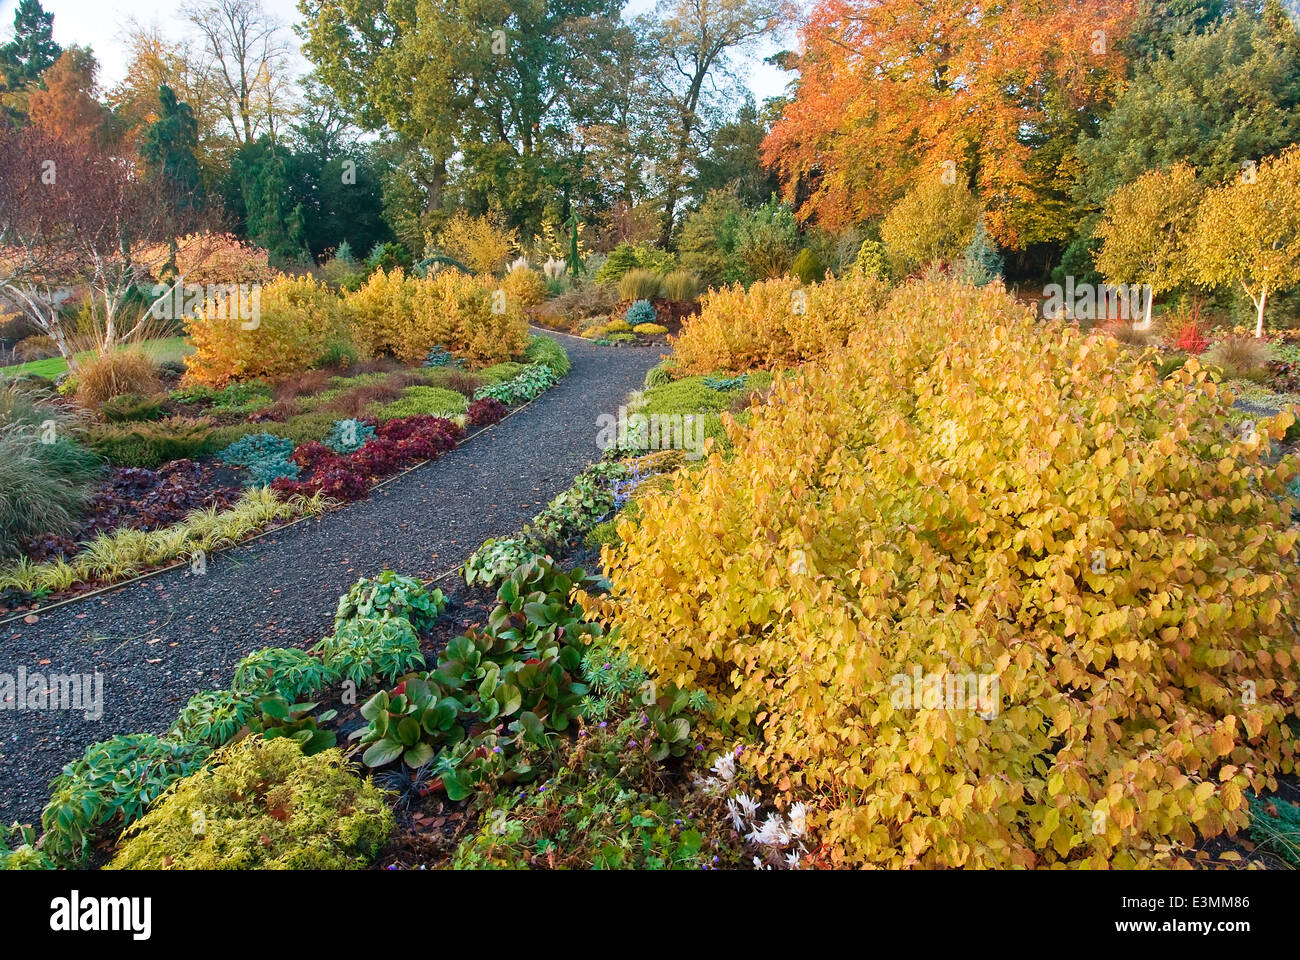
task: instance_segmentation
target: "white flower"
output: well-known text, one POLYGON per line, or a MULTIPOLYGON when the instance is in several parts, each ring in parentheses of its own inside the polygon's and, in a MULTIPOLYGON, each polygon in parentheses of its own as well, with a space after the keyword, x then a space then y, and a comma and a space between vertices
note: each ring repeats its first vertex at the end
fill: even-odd
POLYGON ((773 813, 768 815, 762 824, 751 831, 745 838, 751 842, 773 847, 782 847, 789 843, 790 838, 783 819, 777 814, 773 813))
POLYGON ((739 832, 744 831, 745 825, 745 820, 742 814, 739 803, 733 798, 727 799, 727 808, 732 821, 733 827, 739 832))
POLYGON ((753 861, 756 870, 771 870, 771 865, 765 865, 759 856, 754 856, 753 861))
POLYGON ((791 806, 788 816, 789 818, 789 833, 791 837, 796 838, 802 837, 807 833, 806 822, 806 805, 800 801, 791 806))
POLYGON ((793 851, 786 855, 785 861, 788 867, 796 870, 800 868, 801 858, 801 853, 793 851))
POLYGON ((744 793, 739 793, 735 799, 748 817, 753 818, 757 812, 758 802, 744 793))
POLYGON ((731 753, 720 754, 715 761, 711 769, 724 781, 730 781, 735 776, 735 758, 731 753))

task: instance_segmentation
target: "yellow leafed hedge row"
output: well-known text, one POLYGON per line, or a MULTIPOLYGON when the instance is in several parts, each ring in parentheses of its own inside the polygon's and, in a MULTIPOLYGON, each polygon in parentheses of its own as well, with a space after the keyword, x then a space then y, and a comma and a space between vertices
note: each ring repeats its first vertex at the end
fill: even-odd
POLYGON ((756 282, 747 290, 738 283, 710 291, 702 299, 701 313, 687 320, 680 336, 671 340, 679 369, 688 374, 695 374, 787 366, 807 360, 844 344, 880 310, 888 296, 889 287, 880 279, 856 275, 805 285, 790 277, 756 282))
POLYGON ((1266 788, 1293 766, 1297 742, 1284 721, 1297 713, 1297 536, 1281 493, 1297 468, 1290 458, 1269 467, 1268 450, 1292 419, 1289 413, 1260 424, 1250 443, 1226 420, 1227 402, 1193 360, 1167 382, 1115 342, 1034 320, 1001 291, 946 284, 901 287, 848 346, 776 383, 773 397, 735 437, 735 458, 678 474, 673 489, 642 500, 638 523, 620 522, 623 545, 604 548, 613 591, 605 606, 629 651, 661 677, 705 690, 716 700, 719 743, 745 739, 757 774, 792 799, 812 800, 810 817, 833 862, 877 866, 1149 865, 1174 861, 1196 840, 1246 823, 1245 790, 1266 788), (996 698, 974 703, 899 700, 899 675, 924 678, 997 677, 996 698))
POLYGON ((528 330, 517 279, 501 287, 490 278, 474 278, 449 270, 428 278, 406 277, 399 268, 388 274, 378 270, 363 287, 341 299, 313 278, 281 276, 259 287, 257 317, 214 301, 207 302, 203 316, 187 320, 187 332, 196 349, 186 359, 190 380, 214 386, 261 377, 272 379, 306 369, 316 363, 331 342, 349 342, 363 355, 387 354, 411 364, 424 360, 433 346, 438 344, 482 367, 520 357, 527 344, 528 330))
POLYGON ((527 321, 520 298, 489 277, 479 278, 448 270, 428 278, 408 277, 398 268, 388 273, 376 271, 366 284, 346 298, 345 305, 358 345, 375 353, 387 353, 412 364, 426 358, 431 347, 438 344, 480 366, 506 361, 520 355, 528 343, 527 321))
POLYGON ((233 381, 263 377, 274 378, 307 369, 320 355, 325 344, 334 339, 347 337, 347 325, 340 301, 328 288, 311 278, 282 276, 258 287, 255 311, 251 299, 245 300, 243 313, 233 302, 206 301, 203 315, 186 321, 187 334, 196 350, 185 358, 189 380, 218 387, 233 381))

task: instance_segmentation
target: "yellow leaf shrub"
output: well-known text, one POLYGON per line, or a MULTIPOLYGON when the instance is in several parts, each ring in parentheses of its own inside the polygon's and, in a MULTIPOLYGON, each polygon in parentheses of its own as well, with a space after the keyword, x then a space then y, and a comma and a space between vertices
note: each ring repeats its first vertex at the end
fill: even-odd
POLYGON ((262 377, 273 378, 304 370, 317 360, 328 341, 344 336, 346 332, 338 298, 329 289, 312 278, 282 275, 258 288, 258 313, 252 320, 245 320, 232 304, 206 303, 203 316, 186 319, 187 336, 196 348, 185 360, 188 369, 187 380, 219 387, 233 381, 262 377))
POLYGON ((700 314, 686 319, 681 335, 670 340, 679 365, 687 374, 790 366, 847 343, 848 337, 876 315, 888 295, 888 286, 877 278, 854 275, 804 286, 792 276, 753 283, 747 292, 740 283, 711 290, 703 296, 700 314))
POLYGON ((501 283, 501 288, 506 294, 508 301, 512 301, 522 308, 526 308, 537 305, 546 299, 548 291, 545 279, 541 272, 530 267, 519 266, 507 271, 501 283))
POLYGON ((528 326, 521 302, 489 277, 475 278, 453 270, 445 270, 426 278, 405 276, 399 268, 390 272, 376 271, 362 287, 346 297, 345 306, 357 343, 373 352, 392 355, 410 364, 424 360, 435 344, 468 358, 475 366, 487 366, 520 356, 528 343, 528 326))
POLYGON ((810 804, 809 820, 832 862, 892 867, 1141 866, 1178 861, 1195 841, 1247 823, 1243 790, 1268 788, 1294 765, 1296 743, 1284 720, 1297 712, 1297 536, 1281 493, 1297 467, 1290 456, 1269 465, 1270 447, 1293 419, 1286 413, 1246 431, 1228 425, 1228 399, 1193 360, 1162 383, 1153 364, 1107 338, 1039 322, 1000 290, 945 282, 902 286, 846 348, 774 382, 773 395, 744 429, 733 425, 734 458, 676 474, 670 491, 649 493, 603 556, 613 588, 604 608, 631 654, 661 678, 706 691, 716 701, 717 743, 754 742, 745 754, 763 780, 810 804), (898 679, 916 672, 943 684, 970 675, 997 678, 989 699, 900 701, 898 679))

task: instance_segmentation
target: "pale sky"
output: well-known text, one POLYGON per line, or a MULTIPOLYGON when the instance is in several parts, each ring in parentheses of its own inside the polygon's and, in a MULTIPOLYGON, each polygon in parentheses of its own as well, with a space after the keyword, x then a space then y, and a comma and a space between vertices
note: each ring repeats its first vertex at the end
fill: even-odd
MULTIPOLYGON (((64 46, 75 44, 92 47, 100 65, 100 84, 107 89, 122 79, 127 69, 127 57, 121 39, 123 25, 133 18, 145 24, 158 24, 165 36, 183 36, 188 29, 175 9, 181 4, 172 4, 172 11, 162 11, 155 0, 42 0, 43 9, 54 14, 54 40, 64 46)), ((791 75, 756 59, 748 65, 747 85, 760 105, 765 98, 781 94, 791 75)), ((288 26, 300 19, 296 0, 263 0, 264 6, 288 26)), ((12 34, 14 12, 19 0, 0 0, 0 41, 9 39, 12 34)), ((631 0, 626 11, 633 15, 651 8, 654 0, 631 0)), ((771 44, 761 52, 763 57, 794 42, 791 37, 786 44, 771 44)), ((290 29, 284 35, 296 50, 298 42, 290 29)), ((299 58, 299 73, 306 73, 309 64, 299 58)))

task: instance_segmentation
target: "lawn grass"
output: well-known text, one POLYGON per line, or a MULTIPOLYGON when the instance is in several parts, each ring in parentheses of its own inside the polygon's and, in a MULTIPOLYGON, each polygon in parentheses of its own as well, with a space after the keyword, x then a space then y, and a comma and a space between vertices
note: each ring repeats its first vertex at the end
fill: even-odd
MULTIPOLYGON (((159 362, 181 359, 194 350, 193 346, 183 337, 172 337, 141 341, 137 346, 159 362)), ((61 357, 54 357, 6 367, 0 367, 0 379, 28 374, 33 374, 52 379, 67 371, 67 362, 61 357)), ((76 357, 79 363, 92 359, 95 352, 91 350, 77 352, 76 357)), ((124 345, 121 349, 129 348, 124 345)))

